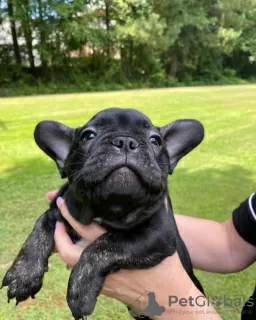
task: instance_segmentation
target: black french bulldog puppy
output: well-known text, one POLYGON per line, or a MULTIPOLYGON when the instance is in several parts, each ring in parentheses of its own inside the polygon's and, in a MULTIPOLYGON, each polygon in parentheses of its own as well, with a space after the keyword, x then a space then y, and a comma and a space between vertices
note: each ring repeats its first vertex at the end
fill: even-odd
MULTIPOLYGON (((35 139, 40 148, 56 162, 62 178, 68 178, 68 182, 60 189, 57 197, 62 196, 74 218, 84 224, 88 224, 94 220, 101 224, 108 231, 84 249, 79 261, 72 270, 69 281, 67 293, 67 301, 75 319, 80 319, 92 314, 106 276, 121 269, 137 269, 150 268, 158 264, 177 250, 185 269, 198 288, 203 290, 193 273, 190 258, 176 226, 168 193, 167 178, 173 171, 178 161, 202 141, 204 134, 203 126, 197 120, 178 120, 160 128, 154 126, 144 114, 132 109, 111 108, 98 113, 85 126, 73 129, 54 121, 40 121, 35 130, 35 139), (165 198, 169 198, 168 209, 164 203, 165 198)), ((16 298, 17 303, 37 294, 42 287, 43 279, 54 244, 54 234, 56 221, 63 221, 54 199, 48 210, 39 218, 19 254, 3 279, 3 286, 8 286, 8 299, 16 298)), ((68 223, 64 220, 68 232, 75 243, 80 238, 68 223)))

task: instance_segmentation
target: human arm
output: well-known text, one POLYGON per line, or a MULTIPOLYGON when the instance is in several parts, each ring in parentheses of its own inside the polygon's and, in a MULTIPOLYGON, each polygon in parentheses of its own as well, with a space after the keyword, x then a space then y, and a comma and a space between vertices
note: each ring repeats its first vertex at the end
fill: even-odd
POLYGON ((256 247, 251 239, 247 239, 249 233, 256 234, 256 222, 251 211, 256 209, 256 195, 254 194, 252 198, 246 199, 234 212, 232 218, 222 222, 218 222, 210 220, 181 215, 175 215, 178 228, 181 236, 187 247, 191 257, 193 266, 196 268, 212 272, 227 273, 237 272, 246 268, 256 260, 256 247), (239 235, 237 229, 241 230, 239 235), (251 199, 251 206, 248 204, 251 199), (248 228, 251 228, 248 233, 248 228), (248 240, 246 242, 244 238, 248 240))

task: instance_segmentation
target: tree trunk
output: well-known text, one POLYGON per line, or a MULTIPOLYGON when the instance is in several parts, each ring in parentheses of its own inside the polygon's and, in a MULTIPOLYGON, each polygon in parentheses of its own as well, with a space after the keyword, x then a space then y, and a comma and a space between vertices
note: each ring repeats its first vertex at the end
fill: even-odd
POLYGON ((38 0, 39 15, 40 23, 39 29, 40 35, 40 44, 43 49, 43 51, 40 56, 42 65, 43 68, 47 67, 47 59, 45 58, 44 49, 46 46, 46 39, 44 27, 43 10, 42 4, 42 0, 38 0))
POLYGON ((178 70, 178 58, 176 54, 173 54, 171 62, 170 75, 174 77, 176 77, 178 70))
POLYGON ((29 2, 28 0, 20 0, 16 3, 18 3, 20 7, 19 7, 21 14, 21 23, 22 29, 24 33, 24 36, 26 44, 27 53, 28 55, 30 68, 33 70, 35 69, 34 59, 33 52, 33 45, 32 43, 33 39, 31 27, 30 7, 29 2))
POLYGON ((125 76, 126 78, 126 54, 125 49, 122 45, 120 48, 121 64, 120 73, 120 77, 122 80, 125 76))
POLYGON ((172 51, 167 52, 167 56, 165 58, 165 66, 166 74, 167 76, 176 77, 178 71, 179 65, 178 60, 178 56, 176 52, 172 50, 172 51))
POLYGON ((128 60, 129 68, 129 77, 132 78, 133 74, 133 41, 131 38, 129 41, 129 56, 128 60))
POLYGON ((110 36, 109 34, 110 28, 110 0, 105 0, 105 20, 107 32, 107 46, 106 50, 108 58, 110 58, 110 38, 109 40, 110 36))
POLYGON ((8 0, 8 4, 7 2, 8 8, 8 13, 10 21, 13 44, 13 47, 16 64, 21 65, 21 57, 18 42, 17 38, 16 25, 14 17, 13 3, 12 0, 8 0))
POLYGON ((24 27, 24 31, 25 39, 27 47, 27 51, 29 59, 29 64, 31 69, 35 69, 34 59, 33 52, 33 48, 32 41, 33 41, 31 29, 29 23, 25 23, 24 27))

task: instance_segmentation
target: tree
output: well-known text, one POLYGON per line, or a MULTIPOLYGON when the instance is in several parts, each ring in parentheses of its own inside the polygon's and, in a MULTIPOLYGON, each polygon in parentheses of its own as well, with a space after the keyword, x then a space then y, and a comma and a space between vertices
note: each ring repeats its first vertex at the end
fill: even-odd
POLYGON ((30 0, 16 0, 16 8, 17 14, 16 12, 17 19, 20 24, 20 30, 21 32, 24 36, 26 44, 26 52, 28 56, 28 59, 31 70, 32 69, 36 68, 35 67, 33 51, 33 47, 32 20, 32 7, 29 1, 30 0))
POLYGON ((253 76, 256 71, 256 0, 108 0, 0 0, 0 24, 9 25, 12 43, 0 45, 1 69, 6 68, 14 62, 19 65, 27 66, 30 73, 44 81, 65 81, 73 84, 73 79, 89 79, 96 81, 139 81, 167 83, 174 78, 186 82, 197 80, 210 81, 218 80, 225 76, 243 75, 248 77, 253 76), (82 54, 78 59, 69 57, 73 51, 82 54), (85 52, 92 57, 82 57, 85 52), (62 70, 66 71, 64 77, 62 70))
POLYGON ((11 29, 13 45, 14 54, 16 62, 19 65, 21 65, 21 58, 18 41, 17 37, 16 22, 14 13, 13 0, 8 0, 7 2, 8 14, 11 27, 11 29))

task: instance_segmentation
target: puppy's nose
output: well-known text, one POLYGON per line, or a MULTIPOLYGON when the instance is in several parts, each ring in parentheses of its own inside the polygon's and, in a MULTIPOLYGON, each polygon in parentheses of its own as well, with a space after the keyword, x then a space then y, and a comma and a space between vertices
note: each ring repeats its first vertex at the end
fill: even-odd
POLYGON ((130 150, 134 150, 138 148, 139 144, 136 140, 130 137, 115 137, 111 142, 113 145, 119 149, 126 149, 127 151, 130 150))

